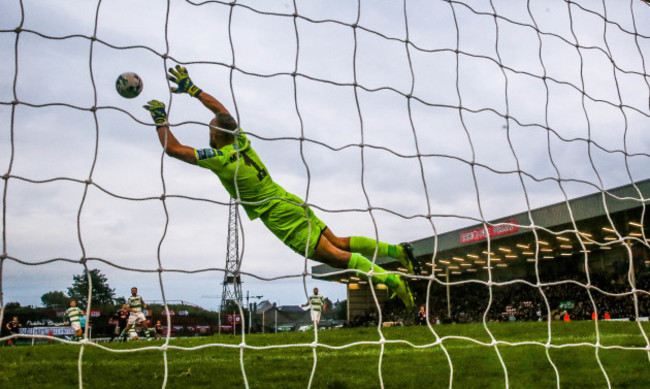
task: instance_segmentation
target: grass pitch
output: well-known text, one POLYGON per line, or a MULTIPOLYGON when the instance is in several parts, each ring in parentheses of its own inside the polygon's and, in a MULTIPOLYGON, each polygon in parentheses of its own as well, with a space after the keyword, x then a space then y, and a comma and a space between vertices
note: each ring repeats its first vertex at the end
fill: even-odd
MULTIPOLYGON (((312 388, 379 388, 381 375, 385 388, 449 387, 452 378, 454 388, 503 388, 507 385, 512 388, 557 388, 557 376, 561 387, 601 388, 610 386, 614 388, 650 387, 650 362, 648 345, 636 322, 599 322, 600 348, 595 347, 597 338, 594 322, 553 323, 551 327, 551 347, 545 347, 549 339, 547 323, 532 323, 497 323, 487 325, 497 341, 511 343, 494 345, 482 324, 433 326, 436 333, 443 338, 442 348, 428 327, 395 327, 381 329, 386 341, 382 346, 377 328, 342 329, 318 331, 318 347, 314 347, 314 332, 246 335, 245 346, 241 336, 228 335, 170 340, 167 352, 167 388, 217 388, 245 387, 242 365, 250 388, 307 388, 314 363, 314 349, 317 362, 312 388)), ((79 358, 82 351, 81 365, 84 388, 160 388, 165 376, 165 353, 160 349, 164 340, 103 344, 108 350, 93 345, 65 344, 0 347, 0 387, 33 388, 79 388, 79 358)), ((650 324, 643 323, 644 334, 650 333, 650 324)))

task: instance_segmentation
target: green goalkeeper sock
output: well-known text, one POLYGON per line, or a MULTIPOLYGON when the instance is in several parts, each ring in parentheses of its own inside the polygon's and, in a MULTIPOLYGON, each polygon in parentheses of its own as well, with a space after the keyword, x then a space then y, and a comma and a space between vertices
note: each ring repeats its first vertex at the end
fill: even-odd
POLYGON ((350 239, 350 251, 354 253, 359 253, 366 257, 372 258, 377 248, 377 257, 389 257, 397 260, 402 255, 401 250, 404 250, 399 246, 377 241, 372 239, 360 236, 352 236, 350 239))
POLYGON ((398 287, 400 282, 402 282, 400 278, 394 274, 384 274, 387 272, 378 265, 373 263, 365 257, 356 253, 352 253, 348 265, 348 269, 356 269, 365 272, 369 272, 372 268, 373 272, 372 281, 375 283, 382 283, 386 285, 391 289, 394 290, 398 287))

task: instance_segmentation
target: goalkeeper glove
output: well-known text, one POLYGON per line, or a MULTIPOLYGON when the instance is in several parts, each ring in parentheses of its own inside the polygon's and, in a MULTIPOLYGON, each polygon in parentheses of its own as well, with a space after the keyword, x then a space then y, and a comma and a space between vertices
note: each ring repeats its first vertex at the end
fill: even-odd
POLYGON ((195 98, 203 91, 195 85, 193 83, 190 78, 186 68, 176 64, 176 69, 169 68, 170 75, 168 77, 169 80, 177 84, 177 87, 171 87, 170 90, 174 93, 187 93, 195 98))
POLYGON ((142 107, 149 111, 155 123, 159 125, 165 125, 167 122, 167 114, 165 110, 165 105, 161 102, 156 100, 152 100, 142 107))

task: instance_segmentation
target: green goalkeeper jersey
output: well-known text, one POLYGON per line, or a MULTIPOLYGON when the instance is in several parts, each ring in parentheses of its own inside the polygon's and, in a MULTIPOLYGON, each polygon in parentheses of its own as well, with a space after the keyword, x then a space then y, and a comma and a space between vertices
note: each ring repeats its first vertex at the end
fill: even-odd
POLYGON ((80 322, 80 317, 83 313, 83 312, 80 308, 76 307, 69 307, 66 311, 67 316, 69 317, 69 321, 72 322, 80 322))
POLYGON ((250 142, 244 133, 239 133, 236 142, 218 149, 209 148, 195 150, 198 165, 205 168, 209 169, 216 174, 227 191, 234 198, 238 198, 236 188, 238 189, 241 200, 251 204, 242 204, 250 220, 256 219, 274 204, 268 199, 276 197, 282 197, 285 192, 281 187, 272 180, 265 166, 256 153, 250 146, 250 142))

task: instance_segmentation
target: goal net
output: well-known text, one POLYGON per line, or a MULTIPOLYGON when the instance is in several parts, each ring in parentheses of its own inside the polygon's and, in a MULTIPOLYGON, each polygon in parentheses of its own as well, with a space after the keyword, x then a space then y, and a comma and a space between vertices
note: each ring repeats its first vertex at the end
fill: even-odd
MULTIPOLYGON (((385 387, 388 374, 398 374, 386 350, 399 348, 403 354, 437 352, 440 357, 427 373, 445 376, 444 383, 464 385, 473 368, 456 359, 453 348, 471 343, 489 351, 498 386, 511 386, 513 370, 543 365, 557 388, 572 382, 557 351, 587 347, 601 385, 614 386, 622 370, 603 353, 620 349, 650 360, 647 318, 650 314, 650 248, 645 230, 650 158, 650 5, 642 0, 614 1, 365 1, 66 1, 6 0, 0 18, 0 124, 0 172, 2 180, 2 246, 0 254, 0 321, 6 324, 5 304, 27 295, 30 288, 43 292, 65 289, 72 274, 96 268, 104 272, 123 295, 135 284, 145 299, 162 299, 169 329, 174 326, 167 299, 193 301, 222 289, 230 197, 213 175, 163 155, 148 112, 140 107, 153 98, 166 103, 171 128, 182 143, 201 149, 208 146, 207 124, 212 117, 195 99, 170 93, 165 71, 179 63, 187 67, 194 82, 224 103, 245 131, 276 182, 305 201, 338 236, 359 235, 391 243, 411 241, 424 271, 406 275, 397 264, 375 255, 371 260, 408 279, 422 315, 409 315, 381 288, 351 270, 328 268, 291 252, 258 222, 240 218, 240 277, 271 301, 277 295, 294 305, 306 300, 314 285, 347 303, 348 321, 372 326, 372 335, 329 343, 318 330, 310 331, 311 341, 276 340, 270 345, 240 332, 236 343, 221 339, 198 345, 170 341, 119 348, 96 343, 57 341, 78 348, 78 384, 83 386, 89 348, 118 359, 152 351, 162 362, 154 384, 168 386, 171 352, 235 351, 244 387, 259 381, 251 352, 301 348, 313 355, 303 385, 317 387, 330 352, 372 348, 373 374, 363 379, 374 387, 385 387), (115 92, 115 78, 124 71, 136 72, 145 83, 142 94, 126 100, 115 92), (613 342, 607 320, 632 321, 634 341, 613 342), (512 321, 536 321, 542 325, 542 338, 513 333, 512 321), (588 333, 578 336, 558 325, 570 320, 589 322, 588 333), (445 323, 480 323, 476 335, 445 323), (535 348, 529 360, 508 350, 535 348), (427 335, 411 339, 409 329, 427 335), (386 325, 406 325, 404 333, 386 325)), ((249 320, 242 306, 238 310, 245 329, 249 320)), ((403 373, 407 383, 418 382, 416 374, 403 373)))

